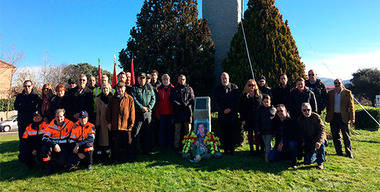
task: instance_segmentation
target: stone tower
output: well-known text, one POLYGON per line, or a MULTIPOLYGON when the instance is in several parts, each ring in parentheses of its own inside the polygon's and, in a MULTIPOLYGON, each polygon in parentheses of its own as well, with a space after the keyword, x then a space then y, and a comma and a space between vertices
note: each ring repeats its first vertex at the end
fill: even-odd
POLYGON ((223 72, 222 63, 226 57, 228 53, 231 41, 233 37, 237 30, 238 24, 241 20, 241 11, 242 5, 241 0, 202 0, 202 17, 208 21, 208 25, 211 31, 212 37, 215 44, 215 68, 214 73, 218 83, 221 72, 223 72))

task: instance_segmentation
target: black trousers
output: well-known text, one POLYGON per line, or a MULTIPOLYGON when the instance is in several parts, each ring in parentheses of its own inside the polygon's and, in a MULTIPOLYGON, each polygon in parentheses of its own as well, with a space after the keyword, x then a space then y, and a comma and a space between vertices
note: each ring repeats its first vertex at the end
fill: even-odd
POLYGON ((64 166, 71 166, 70 161, 70 157, 71 157, 73 152, 72 151, 70 144, 66 143, 62 144, 59 144, 61 151, 59 152, 55 152, 53 147, 48 144, 44 144, 43 143, 41 152, 42 154, 42 159, 44 163, 52 165, 50 164, 53 162, 54 162, 63 167, 64 166))
POLYGON ((133 145, 132 141, 130 145, 128 142, 129 138, 133 139, 132 138, 131 132, 125 131, 110 131, 110 135, 111 155, 111 160, 114 162, 119 162, 121 161, 123 156, 122 153, 123 150, 127 152, 123 153, 126 154, 128 160, 132 160, 135 159, 135 148, 133 145))
MULTIPOLYGON (((79 153, 81 153, 85 155, 85 157, 82 161, 88 166, 88 165, 92 165, 93 161, 93 157, 94 145, 91 141, 90 143, 83 144, 83 145, 79 147, 78 152, 79 153)), ((70 165, 78 165, 81 160, 80 159, 78 156, 78 154, 71 153, 71 156, 69 162, 70 165)), ((73 150, 76 145, 75 143, 72 143, 70 147, 71 151, 73 151, 73 150)))
POLYGON ((36 158, 39 162, 41 159, 41 148, 42 146, 41 142, 31 142, 23 141, 22 145, 21 146, 21 150, 19 156, 19 160, 24 163, 29 167, 30 167, 34 166, 36 162, 35 160, 36 158), (32 154, 33 150, 36 150, 36 156, 35 156, 32 154))
POLYGON ((332 138, 333 136, 333 141, 336 152, 338 155, 342 155, 342 143, 341 141, 342 139, 340 135, 340 131, 342 134, 344 143, 345 151, 347 154, 351 154, 352 150, 351 145, 350 134, 349 130, 349 126, 348 124, 343 122, 342 119, 342 118, 340 113, 334 113, 332 121, 330 124, 331 128, 332 138))
POLYGON ((221 142, 224 148, 225 152, 229 153, 233 153, 235 149, 235 144, 238 132, 238 120, 237 115, 232 114, 230 115, 220 115, 222 116, 218 118, 218 122, 222 132, 221 142))

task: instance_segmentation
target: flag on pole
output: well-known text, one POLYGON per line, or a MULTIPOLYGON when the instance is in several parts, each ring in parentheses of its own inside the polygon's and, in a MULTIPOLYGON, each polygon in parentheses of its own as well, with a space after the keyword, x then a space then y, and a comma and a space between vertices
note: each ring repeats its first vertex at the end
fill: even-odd
POLYGON ((134 85, 135 83, 134 67, 134 65, 133 60, 132 58, 131 65, 131 85, 134 85))
POLYGON ((100 62, 100 58, 98 58, 98 87, 102 86, 101 85, 101 69, 100 62))
POLYGON ((115 87, 117 83, 117 79, 116 68, 116 57, 114 54, 114 68, 112 82, 112 87, 115 87))

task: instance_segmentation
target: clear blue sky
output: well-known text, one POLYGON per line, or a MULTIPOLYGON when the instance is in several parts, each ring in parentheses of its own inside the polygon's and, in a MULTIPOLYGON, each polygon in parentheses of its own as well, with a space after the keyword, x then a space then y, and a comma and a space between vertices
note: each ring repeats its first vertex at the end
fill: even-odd
MULTIPOLYGON (((97 65, 97 57, 101 58, 102 67, 109 71, 113 71, 113 54, 117 55, 120 50, 126 46, 130 29, 135 25, 136 17, 142 6, 144 0, 64 0, 60 1, 52 0, 43 1, 39 0, 32 1, 28 0, 0 0, 0 51, 3 52, 14 44, 17 49, 24 51, 24 59, 19 66, 41 66, 45 52, 49 53, 49 61, 53 64, 74 64, 82 62, 87 62, 93 65, 97 65)), ((276 4, 284 18, 288 19, 293 36, 296 41, 302 60, 306 65, 306 69, 315 68, 321 77, 333 77, 340 76, 346 79, 350 78, 350 74, 359 68, 368 67, 375 67, 380 68, 380 1, 374 0, 332 0, 307 1, 303 0, 277 0, 276 4)), ((202 1, 198 1, 200 11, 202 1)))

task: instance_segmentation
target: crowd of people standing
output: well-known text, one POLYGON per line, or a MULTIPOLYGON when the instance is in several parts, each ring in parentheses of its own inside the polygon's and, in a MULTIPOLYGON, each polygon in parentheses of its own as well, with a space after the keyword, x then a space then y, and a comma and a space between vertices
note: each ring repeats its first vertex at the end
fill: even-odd
MULTIPOLYGON (((178 75, 176 85, 172 85, 169 74, 163 74, 160 82, 158 72, 154 69, 150 74, 138 73, 136 85, 132 85, 131 72, 121 72, 118 76, 119 81, 113 88, 109 83, 107 75, 101 77, 101 86, 96 87, 96 77, 82 74, 77 82, 69 79, 68 86, 57 84, 54 92, 50 84, 43 85, 41 97, 34 92, 32 80, 24 81, 24 89, 16 98, 14 105, 18 113, 19 139, 19 160, 32 169, 39 160, 45 167, 47 174, 53 173, 56 167, 64 167, 71 170, 82 164, 92 171, 93 156, 103 161, 118 163, 125 161, 134 162, 138 154, 149 155, 156 149, 163 151, 169 149, 181 152, 183 137, 191 131, 194 101, 195 97, 192 87, 186 83, 186 76, 182 74, 178 75)), ((330 122, 335 149, 338 155, 343 155, 340 133, 342 131, 346 155, 353 159, 349 133, 349 124, 355 121, 352 93, 344 88, 341 79, 334 80, 335 89, 327 92, 325 85, 318 79, 314 70, 309 70, 307 79, 297 78, 295 88, 289 87, 286 73, 280 75, 278 87, 272 89, 267 86, 265 77, 261 76, 257 82, 252 79, 248 80, 241 93, 238 86, 229 81, 229 74, 224 71, 221 75, 221 82, 214 89, 212 98, 214 111, 218 112, 218 124, 220 128, 222 146, 226 155, 234 155, 236 144, 235 137, 239 134, 241 125, 247 133, 251 156, 264 153, 265 161, 291 160, 291 167, 297 168, 297 159, 304 159, 305 164, 317 163, 322 170, 326 155, 325 146, 327 141, 325 127, 320 115, 325 108, 327 112, 326 121, 330 122), (273 137, 276 142, 272 148, 273 137)))

